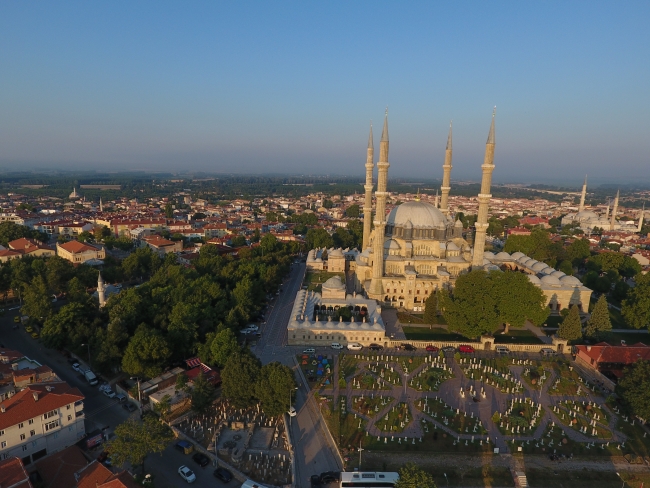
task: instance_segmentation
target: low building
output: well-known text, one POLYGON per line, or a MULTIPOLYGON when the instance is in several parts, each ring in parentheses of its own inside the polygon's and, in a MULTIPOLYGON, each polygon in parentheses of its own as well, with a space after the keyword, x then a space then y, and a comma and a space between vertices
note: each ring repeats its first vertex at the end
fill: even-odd
POLYGON ((49 257, 55 255, 55 251, 50 247, 43 244, 42 242, 27 238, 21 238, 9 242, 8 245, 9 249, 20 253, 24 256, 39 257, 49 257))
POLYGON ((161 237, 156 235, 148 237, 144 237, 142 240, 143 246, 147 246, 153 251, 159 254, 159 255, 163 255, 174 252, 181 252, 183 249, 183 245, 182 241, 172 241, 161 237))
POLYGON ((288 325, 288 345, 299 345, 328 346, 333 342, 337 342, 343 345, 354 342, 367 346, 373 343, 383 344, 386 338, 385 328, 381 315, 381 308, 376 301, 366 299, 359 295, 344 295, 344 291, 333 282, 333 277, 323 285, 323 294, 302 290, 298 291, 288 325), (344 320, 342 316, 351 317, 344 320))
POLYGON ((602 342, 595 345, 580 345, 576 346, 576 362, 596 371, 611 379, 617 379, 623 376, 625 368, 632 365, 638 361, 645 360, 650 360, 650 346, 640 343, 629 346, 613 346, 605 342, 602 342))
POLYGON ((33 488, 27 472, 23 463, 19 457, 5 457, 0 462, 0 487, 17 488, 33 488))
POLYGON ((106 256, 105 249, 101 246, 92 245, 74 240, 61 244, 57 242, 57 255, 62 258, 67 260, 75 264, 82 264, 92 260, 103 260, 106 256))
POLYGON ((28 464, 51 453, 57 452, 77 442, 85 436, 83 401, 84 397, 79 390, 63 382, 38 385, 31 385, 0 403, 0 455, 4 458, 12 456, 20 457, 24 463, 28 464))

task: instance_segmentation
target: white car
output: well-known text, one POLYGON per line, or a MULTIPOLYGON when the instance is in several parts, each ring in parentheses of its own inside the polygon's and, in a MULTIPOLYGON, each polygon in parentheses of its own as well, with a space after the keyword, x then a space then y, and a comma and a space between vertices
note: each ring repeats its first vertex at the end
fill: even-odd
POLYGON ((111 389, 106 389, 103 391, 104 395, 105 395, 110 398, 114 398, 116 395, 116 393, 111 389))
POLYGON ((308 348, 304 350, 303 349, 303 354, 315 354, 315 348, 308 348))
POLYGON ((361 344, 357 343, 349 343, 347 346, 348 350, 357 351, 359 351, 363 349, 363 347, 361 344))
POLYGON ((178 470, 179 475, 188 483, 192 483, 196 481, 196 477, 192 470, 187 467, 188 466, 182 465, 178 470))
POLYGON ((336 343, 332 343, 331 346, 332 349, 339 350, 343 349, 343 347, 340 343, 334 342, 336 343))
POLYGON ((72 364, 72 369, 76 371, 76 372, 80 372, 81 371, 80 369, 80 365, 79 363, 76 363, 72 364))
POLYGON ((291 406, 288 412, 289 416, 291 417, 295 417, 297 414, 296 409, 292 406, 291 406))
POLYGON ((248 330, 252 330, 250 331, 256 332, 260 329, 259 328, 257 325, 253 324, 249 324, 246 328, 248 330))

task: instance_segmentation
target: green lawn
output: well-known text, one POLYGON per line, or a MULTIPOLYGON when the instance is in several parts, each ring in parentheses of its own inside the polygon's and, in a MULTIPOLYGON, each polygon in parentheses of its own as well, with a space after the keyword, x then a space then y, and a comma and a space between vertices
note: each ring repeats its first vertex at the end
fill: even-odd
POLYGON ((407 340, 441 341, 468 341, 467 338, 457 333, 451 332, 446 329, 434 327, 435 328, 428 328, 403 326, 402 328, 406 336, 407 340))
POLYGON ((516 343, 521 344, 540 344, 543 342, 533 333, 526 329, 513 329, 511 328, 507 334, 501 334, 499 331, 494 334, 495 339, 494 344, 512 344, 516 343))
POLYGON ((312 272, 306 274, 302 285, 306 285, 308 290, 311 291, 322 292, 322 283, 326 282, 330 278, 334 276, 339 276, 345 285, 345 277, 344 273, 318 272, 312 272))
MULTIPOLYGON (((423 318, 423 314, 417 314, 405 312, 398 312, 397 316, 399 320, 402 324, 425 324, 423 318)), ((433 325, 446 325, 446 321, 442 315, 438 315, 433 325)))

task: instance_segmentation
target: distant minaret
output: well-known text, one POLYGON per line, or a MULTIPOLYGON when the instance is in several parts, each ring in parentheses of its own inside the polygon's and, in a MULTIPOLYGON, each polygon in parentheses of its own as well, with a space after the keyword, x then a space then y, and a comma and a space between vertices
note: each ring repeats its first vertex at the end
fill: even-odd
POLYGON ((638 228, 637 232, 641 232, 643 226, 644 214, 645 204, 644 202, 642 209, 642 210, 639 221, 638 228))
POLYGON ((579 208, 578 212, 582 212, 584 209, 584 205, 586 196, 587 184, 587 176, 585 176, 585 179, 583 184, 580 202, 579 208))
POLYGON ((473 267, 483 267, 485 241, 488 224, 488 209, 491 196, 490 192, 491 188, 491 180, 494 167, 495 133, 495 118, 496 106, 493 112, 493 115, 485 150, 484 162, 481 167, 483 172, 480 194, 478 196, 479 205, 477 221, 475 225, 476 230, 474 240, 474 252, 472 262, 473 267))
POLYGON ((440 205, 441 211, 447 217, 449 213, 448 204, 448 197, 450 190, 450 177, 452 166, 452 123, 450 123, 448 138, 445 154, 445 160, 443 166, 443 179, 441 189, 442 196, 440 205))
POLYGON ((388 159, 389 147, 389 141, 387 115, 387 109, 380 143, 380 156, 377 164, 378 170, 378 184, 376 194, 376 211, 374 224, 375 228, 375 235, 373 243, 373 275, 370 287, 369 293, 373 298, 380 299, 383 293, 383 288, 382 279, 384 271, 384 240, 386 220, 386 214, 385 210, 387 195, 387 177, 389 165, 388 159))
POLYGON ((100 207, 100 212, 103 212, 103 206, 102 199, 100 196, 99 209, 100 207))
POLYGON ((614 204, 611 216, 610 225, 610 231, 616 229, 614 229, 616 222, 616 216, 618 208, 619 200, 619 196, 620 190, 618 190, 614 201, 614 204))
POLYGON ((367 158, 365 166, 366 170, 366 181, 364 186, 365 192, 365 198, 363 210, 364 214, 363 223, 363 234, 362 251, 366 249, 369 246, 372 223, 372 198, 373 182, 374 160, 374 145, 373 138, 372 125, 371 123, 367 151, 367 158))
POLYGON ((98 278, 98 283, 97 288, 99 303, 100 309, 104 306, 106 302, 105 297, 105 288, 104 281, 102 277, 100 271, 98 278))
POLYGON ((610 206, 611 201, 608 201, 607 207, 606 208, 605 219, 607 219, 609 218, 610 206))
POLYGON ((439 198, 438 190, 436 190, 436 193, 434 201, 434 206, 437 208, 439 208, 440 196, 439 198))

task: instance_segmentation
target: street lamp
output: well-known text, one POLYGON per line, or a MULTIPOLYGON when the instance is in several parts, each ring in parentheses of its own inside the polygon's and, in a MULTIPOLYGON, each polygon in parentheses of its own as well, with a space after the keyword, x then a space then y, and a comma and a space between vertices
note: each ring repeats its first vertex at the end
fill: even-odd
POLYGON ((299 389, 296 387, 294 387, 289 389, 289 413, 290 427, 291 425, 291 420, 292 416, 290 410, 291 412, 291 402, 292 392, 299 389))
POLYGON ((91 362, 90 347, 89 343, 84 343, 86 344, 81 344, 81 346, 87 346, 88 348, 88 365, 90 369, 91 367, 91 362))
POLYGON ((361 470, 361 454, 365 449, 362 448, 362 437, 360 440, 359 450, 358 448, 359 454, 359 464, 358 468, 360 472, 361 470))

